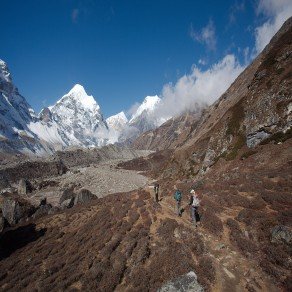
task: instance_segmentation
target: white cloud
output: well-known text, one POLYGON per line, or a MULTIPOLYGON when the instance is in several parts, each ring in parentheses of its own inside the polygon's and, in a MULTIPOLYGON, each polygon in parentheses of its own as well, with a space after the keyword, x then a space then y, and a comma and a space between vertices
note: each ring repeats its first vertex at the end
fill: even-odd
POLYGON ((204 71, 195 66, 192 69, 191 73, 182 77, 174 84, 168 84, 163 87, 161 98, 162 98, 162 102, 155 113, 155 115, 165 119, 178 115, 187 110, 194 110, 202 104, 211 104, 216 100, 227 90, 230 85, 242 71, 245 68, 239 64, 234 55, 228 55, 205 71, 204 71))
POLYGON ((215 28, 213 21, 210 19, 208 23, 205 27, 202 28, 200 32, 196 32, 193 27, 193 24, 191 24, 190 29, 190 35, 192 39, 206 45, 209 50, 216 50, 216 42, 217 44, 215 28))
POLYGON ((280 28, 287 19, 292 16, 292 0, 260 0, 257 7, 257 14, 260 15, 262 14, 268 17, 268 20, 263 24, 255 29, 255 36, 256 40, 255 47, 255 54, 259 54, 269 42, 274 35, 280 28))
POLYGON ((71 19, 73 23, 77 23, 79 15, 79 9, 76 8, 72 10, 71 15, 71 19))

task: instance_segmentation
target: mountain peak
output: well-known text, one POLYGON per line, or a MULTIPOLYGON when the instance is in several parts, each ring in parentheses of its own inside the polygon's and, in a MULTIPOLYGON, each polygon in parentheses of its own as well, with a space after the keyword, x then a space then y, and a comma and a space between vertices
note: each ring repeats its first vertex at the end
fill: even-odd
POLYGON ((128 120, 124 112, 123 111, 119 113, 110 117, 106 120, 109 125, 111 125, 117 123, 121 124, 125 124, 129 121, 128 120))
POLYGON ((0 60, 0 80, 2 79, 6 81, 4 82, 12 82, 10 72, 8 68, 7 63, 1 59, 0 60))
POLYGON ((137 110, 133 115, 130 121, 130 123, 132 122, 138 117, 145 111, 148 112, 152 112, 161 100, 157 95, 153 96, 146 96, 144 100, 140 106, 139 106, 137 110))
POLYGON ((93 97, 92 95, 88 95, 85 90, 83 86, 79 84, 75 84, 72 89, 57 102, 58 103, 62 102, 65 100, 71 99, 71 98, 77 101, 86 109, 93 110, 97 110, 100 108, 96 101, 93 97))
POLYGON ((79 84, 75 84, 71 90, 70 90, 68 94, 77 93, 84 94, 88 95, 87 94, 83 86, 79 84))

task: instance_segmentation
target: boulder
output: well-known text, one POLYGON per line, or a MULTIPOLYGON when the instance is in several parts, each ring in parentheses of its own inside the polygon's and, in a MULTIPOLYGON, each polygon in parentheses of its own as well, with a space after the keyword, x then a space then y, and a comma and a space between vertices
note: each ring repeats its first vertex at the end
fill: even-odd
POLYGON ((70 187, 70 188, 64 190, 61 196, 59 202, 61 206, 63 202, 68 200, 72 200, 70 199, 75 198, 76 195, 73 190, 74 190, 74 187, 70 187))
POLYGON ((4 200, 2 208, 3 217, 5 218, 10 225, 13 225, 17 223, 22 219, 25 219, 31 216, 35 211, 35 207, 26 200, 22 198, 19 196, 11 194, 5 194, 4 200))
POLYGON ((45 205, 40 205, 37 209, 35 213, 33 214, 33 218, 35 218, 36 219, 49 214, 50 210, 53 208, 51 204, 43 204, 45 205))
POLYGON ((175 279, 168 282, 159 289, 156 291, 161 292, 203 292, 204 290, 202 286, 198 283, 197 279, 197 275, 192 271, 188 273, 175 279))
POLYGON ((88 190, 86 189, 81 189, 75 197, 74 204, 75 205, 80 203, 83 204, 81 203, 86 203, 92 200, 98 198, 88 190))
POLYGON ((273 228, 271 232, 271 241, 274 242, 281 242, 281 241, 287 244, 291 244, 292 242, 292 228, 286 227, 288 226, 278 225, 273 228))
POLYGON ((18 194, 25 195, 31 192, 32 192, 33 189, 31 183, 27 180, 24 179, 20 179, 18 186, 18 194))

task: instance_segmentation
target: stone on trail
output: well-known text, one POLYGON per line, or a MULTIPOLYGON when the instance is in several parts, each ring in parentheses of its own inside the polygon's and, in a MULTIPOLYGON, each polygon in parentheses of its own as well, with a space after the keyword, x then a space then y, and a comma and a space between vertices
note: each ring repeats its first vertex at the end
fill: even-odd
POLYGON ((198 283, 197 279, 197 275, 192 271, 188 273, 175 279, 170 281, 157 290, 157 292, 203 292, 204 290, 202 286, 198 283))

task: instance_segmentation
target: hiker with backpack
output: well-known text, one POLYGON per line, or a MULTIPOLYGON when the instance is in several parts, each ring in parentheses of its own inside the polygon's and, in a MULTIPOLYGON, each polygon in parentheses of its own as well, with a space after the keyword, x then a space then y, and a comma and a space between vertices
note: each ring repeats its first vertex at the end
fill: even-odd
POLYGON ((179 191, 175 185, 175 190, 176 190, 174 194, 174 198, 176 202, 177 211, 177 215, 180 216, 181 216, 181 206, 182 194, 180 190, 179 191))
POLYGON ((190 200, 189 204, 191 207, 190 212, 191 210, 191 221, 196 224, 195 225, 197 228, 197 223, 200 219, 199 218, 198 209, 200 202, 194 189, 193 188, 190 192, 191 196, 190 195, 190 200))
POLYGON ((157 183, 155 183, 154 187, 155 201, 158 202, 159 202, 159 184, 157 183))

